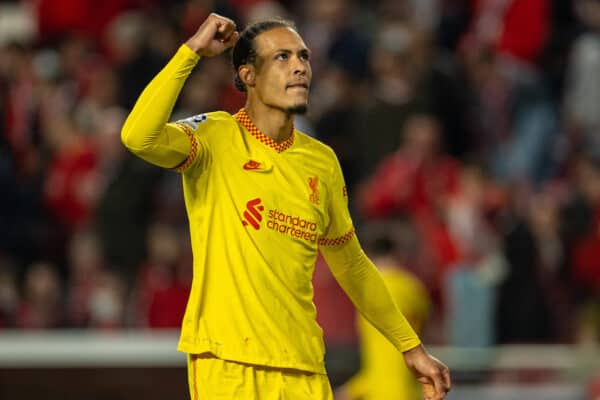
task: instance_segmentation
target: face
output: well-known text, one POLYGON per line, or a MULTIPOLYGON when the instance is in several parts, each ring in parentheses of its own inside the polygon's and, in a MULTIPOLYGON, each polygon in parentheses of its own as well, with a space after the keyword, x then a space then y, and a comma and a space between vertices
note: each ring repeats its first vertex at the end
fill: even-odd
POLYGON ((256 66, 254 70, 254 83, 250 88, 249 93, 256 95, 259 101, 268 106, 286 111, 290 113, 302 113, 306 111, 312 74, 309 58, 310 52, 300 36, 290 28, 282 27, 267 31, 255 37, 255 43, 257 54, 256 66))
POLYGON ((440 128, 438 122, 434 117, 427 115, 417 115, 410 118, 406 123, 404 130, 404 139, 403 143, 405 148, 409 150, 414 155, 427 158, 432 156, 437 150, 440 133, 440 128))

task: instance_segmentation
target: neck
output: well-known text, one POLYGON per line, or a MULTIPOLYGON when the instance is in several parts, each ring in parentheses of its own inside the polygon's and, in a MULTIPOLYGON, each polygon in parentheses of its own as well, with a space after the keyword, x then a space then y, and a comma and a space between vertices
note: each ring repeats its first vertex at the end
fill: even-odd
POLYGON ((275 142, 280 143, 286 140, 290 137, 293 127, 293 114, 281 109, 266 105, 258 101, 253 101, 249 97, 244 108, 251 120, 261 132, 273 139, 275 142))

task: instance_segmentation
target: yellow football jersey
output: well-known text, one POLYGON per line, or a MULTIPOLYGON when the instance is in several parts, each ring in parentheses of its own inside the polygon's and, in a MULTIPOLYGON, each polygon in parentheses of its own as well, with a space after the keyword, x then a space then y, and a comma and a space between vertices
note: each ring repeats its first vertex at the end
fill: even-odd
POLYGON ((182 168, 185 201, 189 218, 194 259, 194 281, 183 324, 179 350, 190 353, 210 352, 220 358, 269 366, 300 369, 323 373, 324 347, 321 330, 317 323, 311 282, 318 246, 338 244, 353 234, 342 173, 332 149, 296 130, 286 142, 277 143, 256 129, 243 109, 235 116, 222 112, 208 113, 177 122, 178 126, 187 132, 192 142, 192 153, 182 168))
POLYGON ((182 167, 185 202, 189 218, 194 259, 194 281, 183 324, 179 350, 189 353, 210 352, 220 358, 256 364, 323 372, 324 347, 321 328, 317 325, 311 280, 319 245, 340 243, 353 234, 341 171, 332 149, 296 130, 284 143, 277 143, 256 129, 243 109, 235 116, 222 112, 208 113, 178 122, 178 126, 188 133, 195 149, 182 167))

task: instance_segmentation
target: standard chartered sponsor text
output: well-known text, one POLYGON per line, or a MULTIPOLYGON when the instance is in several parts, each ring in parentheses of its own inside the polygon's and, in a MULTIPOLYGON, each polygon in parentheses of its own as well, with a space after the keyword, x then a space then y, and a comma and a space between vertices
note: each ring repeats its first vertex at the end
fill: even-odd
POLYGON ((272 209, 268 211, 267 218, 267 228, 296 238, 301 238, 314 244, 317 240, 317 224, 314 222, 306 220, 298 216, 294 216, 283 213, 277 210, 272 209))

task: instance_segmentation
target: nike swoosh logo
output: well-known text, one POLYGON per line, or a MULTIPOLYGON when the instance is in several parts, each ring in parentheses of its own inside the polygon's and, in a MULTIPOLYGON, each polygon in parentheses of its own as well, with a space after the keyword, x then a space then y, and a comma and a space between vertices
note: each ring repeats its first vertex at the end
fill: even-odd
POLYGON ((244 170, 256 170, 261 168, 261 163, 253 160, 250 160, 244 164, 243 167, 244 170))

